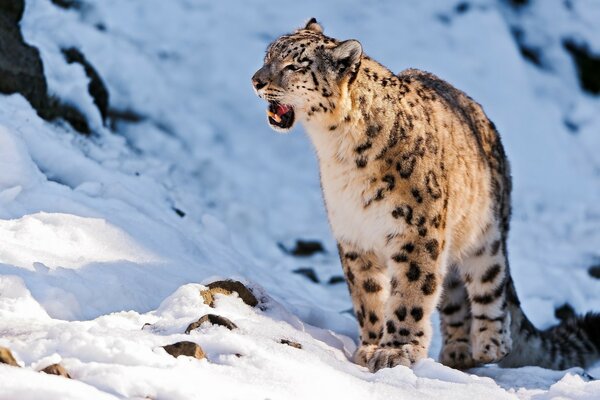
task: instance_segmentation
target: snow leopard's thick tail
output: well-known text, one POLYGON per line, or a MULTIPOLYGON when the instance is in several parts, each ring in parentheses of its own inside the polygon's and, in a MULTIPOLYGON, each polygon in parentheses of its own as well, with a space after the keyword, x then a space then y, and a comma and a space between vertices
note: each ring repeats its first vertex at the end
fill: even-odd
POLYGON ((585 368, 600 359, 600 313, 589 313, 584 316, 574 316, 564 319, 560 324, 545 330, 538 330, 528 319, 521 308, 512 280, 508 284, 508 308, 511 315, 511 332, 513 343, 512 351, 499 364, 503 367, 517 367, 531 365, 561 370, 577 366, 585 368))

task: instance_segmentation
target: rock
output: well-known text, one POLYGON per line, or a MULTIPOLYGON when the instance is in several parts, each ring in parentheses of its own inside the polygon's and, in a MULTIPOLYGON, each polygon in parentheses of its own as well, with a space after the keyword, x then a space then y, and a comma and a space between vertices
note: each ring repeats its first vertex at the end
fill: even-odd
POLYGON ((600 54, 593 54, 586 43, 580 43, 572 39, 568 38, 563 41, 563 46, 572 57, 576 65, 581 88, 585 91, 595 95, 600 95, 600 54))
POLYGON ((595 266, 591 266, 588 270, 589 275, 594 278, 599 279, 600 279, 600 265, 593 265, 595 266))
POLYGON ((163 346, 166 352, 176 358, 182 355, 185 356, 193 357, 198 359, 202 359, 206 358, 205 354, 201 347, 197 344, 192 342, 186 341, 182 341, 169 345, 163 346))
POLYGON ((302 349, 302 345, 300 343, 296 342, 286 339, 281 339, 279 343, 284 344, 298 349, 302 349))
POLYGON ((74 107, 62 103, 57 99, 48 95, 46 79, 44 73, 43 64, 38 50, 25 42, 20 30, 19 22, 23 14, 24 4, 23 0, 0 1, 0 93, 9 94, 19 93, 25 97, 41 118, 51 121, 57 119, 63 119, 71 124, 73 128, 82 133, 90 133, 89 125, 84 115, 74 107))
POLYGON ((71 379, 71 377, 63 366, 59 364, 53 364, 49 366, 48 366, 40 371, 41 372, 48 374, 58 375, 61 376, 71 379))
POLYGON ((210 307, 214 307, 214 295, 218 293, 229 295, 236 292, 243 302, 250 306, 255 307, 258 303, 258 301, 252 292, 244 285, 241 282, 233 280, 222 280, 220 281, 216 281, 208 284, 208 290, 201 291, 201 294, 204 300, 204 303, 209 305, 210 307))
POLYGON ((14 357, 9 349, 4 347, 0 347, 0 363, 3 363, 9 365, 18 367, 19 366, 16 361, 14 357))
POLYGON ((338 275, 334 276, 331 276, 328 282, 328 284, 332 285, 342 283, 346 282, 344 276, 338 275))
POLYGON ((86 74, 89 79, 88 90, 89 93, 92 97, 102 117, 103 122, 106 122, 108 112, 109 98, 109 93, 102 79, 97 71, 81 52, 79 49, 73 47, 65 49, 61 49, 68 63, 78 63, 83 67, 86 74))
POLYGON ((290 254, 294 256, 301 257, 306 257, 311 256, 317 253, 325 253, 325 249, 319 241, 309 240, 304 240, 300 239, 296 241, 295 247, 291 249, 287 249, 283 244, 279 243, 278 245, 285 253, 290 254))
POLYGON ((313 268, 307 267, 303 267, 293 270, 292 272, 303 276, 315 283, 319 283, 319 280, 317 275, 313 268))
POLYGON ((224 317, 218 315, 212 314, 208 314, 203 316, 198 320, 190 324, 184 333, 189 334, 193 330, 199 328, 202 324, 207 322, 213 325, 218 325, 223 326, 230 330, 236 329, 237 325, 228 319, 224 317))

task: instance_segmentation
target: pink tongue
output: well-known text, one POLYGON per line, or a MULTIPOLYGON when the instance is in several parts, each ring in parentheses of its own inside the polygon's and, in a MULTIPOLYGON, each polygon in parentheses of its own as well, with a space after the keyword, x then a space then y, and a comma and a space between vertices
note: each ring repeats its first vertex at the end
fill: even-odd
POLYGON ((277 109, 277 113, 280 117, 281 116, 287 113, 290 109, 290 107, 286 105, 280 104, 279 103, 277 109))

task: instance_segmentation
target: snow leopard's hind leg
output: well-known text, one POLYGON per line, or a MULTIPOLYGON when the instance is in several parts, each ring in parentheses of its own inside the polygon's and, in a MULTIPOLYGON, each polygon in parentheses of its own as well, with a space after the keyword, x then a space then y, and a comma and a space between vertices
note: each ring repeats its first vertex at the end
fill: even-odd
POLYGON ((479 245, 471 255, 465 258, 460 266, 460 271, 469 296, 472 316, 471 331, 471 345, 473 358, 477 364, 495 363, 503 359, 512 350, 512 341, 510 328, 511 318, 507 308, 507 284, 510 278, 505 249, 505 240, 499 229, 492 226, 481 235, 479 245))
POLYGON ((440 317, 440 325, 443 342, 441 351, 439 357, 440 362, 453 368, 462 369, 468 369, 475 365, 472 355, 471 342, 471 316, 470 303, 465 285, 455 266, 451 266, 444 281, 443 292, 438 306, 440 317))

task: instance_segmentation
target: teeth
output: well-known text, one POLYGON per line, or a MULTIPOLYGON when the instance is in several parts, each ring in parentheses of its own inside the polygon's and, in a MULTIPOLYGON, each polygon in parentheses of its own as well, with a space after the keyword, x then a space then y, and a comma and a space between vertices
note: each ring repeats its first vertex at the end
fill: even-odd
POLYGON ((268 113, 267 111, 269 117, 273 119, 275 122, 279 123, 281 122, 281 118, 278 114, 274 113, 269 110, 268 113))

